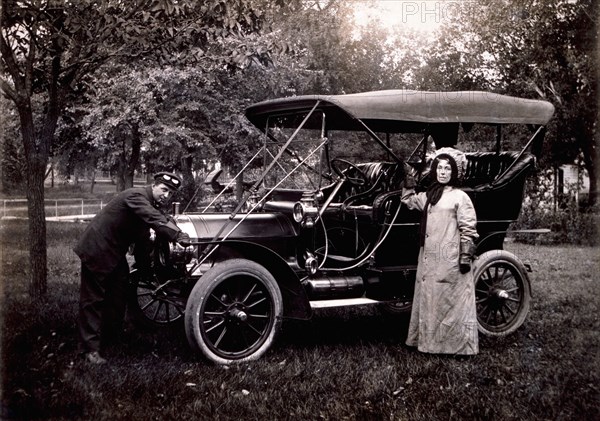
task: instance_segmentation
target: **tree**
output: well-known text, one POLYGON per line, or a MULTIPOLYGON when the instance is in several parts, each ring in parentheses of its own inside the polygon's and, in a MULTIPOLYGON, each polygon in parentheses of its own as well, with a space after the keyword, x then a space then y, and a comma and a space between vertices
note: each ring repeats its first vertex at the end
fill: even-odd
MULTIPOLYGON (((379 29, 378 22, 371 22, 365 27, 354 31, 352 12, 347 2, 331 2, 321 9, 306 3, 291 3, 271 25, 272 34, 248 34, 240 49, 232 49, 232 59, 238 65, 219 68, 213 66, 179 63, 167 66, 151 63, 123 64, 120 69, 107 69, 94 75, 87 84, 92 86, 81 105, 75 108, 84 115, 79 132, 88 134, 91 141, 83 149, 108 157, 108 161, 100 160, 100 166, 126 160, 130 172, 137 163, 126 156, 137 156, 130 146, 123 148, 116 135, 134 124, 142 135, 140 159, 145 171, 155 171, 160 168, 177 169, 187 174, 204 170, 216 160, 236 172, 250 155, 249 150, 256 142, 256 134, 243 116, 243 108, 252 102, 283 95, 332 92, 336 93, 395 87, 398 68, 407 68, 406 60, 399 62, 397 54, 392 54, 399 42, 389 43, 389 33, 379 29), (273 33, 281 40, 279 48, 272 47, 273 33), (266 58, 265 51, 272 53, 266 58)), ((220 48, 213 47, 210 55, 216 55, 220 48)), ((80 161, 80 154, 68 154, 80 161)), ((131 136, 120 137, 131 141, 131 136)), ((66 143, 67 149, 75 147, 66 143)))
MULTIPOLYGON (((291 9, 288 15, 283 15, 276 24, 278 29, 284 38, 289 40, 286 55, 294 58, 292 63, 294 72, 304 74, 303 79, 291 78, 304 81, 304 85, 295 85, 301 88, 292 93, 299 94, 315 93, 324 94, 338 94, 390 88, 394 86, 396 79, 396 64, 393 55, 394 46, 388 42, 391 34, 375 21, 368 22, 363 26, 357 25, 353 2, 343 1, 330 1, 326 2, 301 2, 291 9)), ((285 60, 277 62, 279 66, 288 64, 285 60)))
POLYGON ((440 78, 433 85, 472 89, 489 89, 518 96, 547 99, 556 105, 556 113, 547 137, 551 146, 550 159, 553 165, 572 163, 581 152, 590 177, 590 202, 596 203, 597 187, 598 104, 598 8, 593 0, 493 0, 479 0, 462 4, 460 9, 448 14, 439 43, 431 49, 424 72, 428 75, 436 73, 440 78), (445 75, 440 69, 450 69, 445 75))
MULTIPOLYGON (((27 189, 31 268, 30 294, 34 298, 44 298, 47 289, 46 258, 46 230, 44 206, 44 178, 59 117, 76 92, 85 88, 84 77, 110 60, 131 60, 151 57, 162 61, 185 60, 216 63, 236 63, 231 47, 240 46, 247 34, 258 31, 264 19, 267 3, 256 0, 238 0, 234 1, 210 0, 199 2, 191 0, 81 0, 74 2, 54 0, 3 0, 0 7, 0 46, 2 73, 0 89, 15 105, 19 116, 21 136, 27 163, 27 189), (205 58, 206 52, 215 49, 219 54, 205 58), (35 107, 35 98, 40 98, 41 107, 35 107)), ((258 51, 251 51, 244 58, 252 57, 258 51)))
MULTIPOLYGON (((135 68, 119 66, 106 71, 102 70, 89 77, 90 86, 80 100, 78 104, 69 109, 69 113, 62 116, 64 121, 68 116, 72 123, 62 125, 61 136, 64 132, 69 133, 74 130, 81 135, 71 143, 63 142, 63 150, 84 150, 91 156, 96 157, 96 165, 116 175, 117 192, 133 186, 134 171, 139 168, 141 152, 150 134, 150 127, 156 123, 156 109, 158 105, 151 89, 148 85, 146 73, 135 68)), ((71 158, 81 160, 79 154, 70 153, 71 158)), ((73 161, 72 166, 77 165, 73 161)))
MULTIPOLYGON (((143 66, 126 66, 96 73, 90 82, 92 86, 78 105, 69 109, 60 133, 78 132, 82 134, 78 142, 63 142, 61 154, 73 157, 72 167, 78 164, 74 161, 87 162, 77 151, 84 150, 92 156, 102 157, 96 165, 115 171, 118 180, 126 175, 124 170, 128 168, 127 182, 117 186, 117 191, 132 185, 133 169, 142 169, 148 173, 164 170, 184 172, 184 190, 196 191, 193 174, 202 173, 216 161, 235 168, 249 156, 248 148, 256 144, 248 138, 257 137, 243 115, 244 106, 257 100, 254 96, 256 87, 265 76, 263 72, 218 70, 207 72, 199 66, 157 66, 150 63, 143 66)), ((183 194, 185 203, 192 198, 183 194)))

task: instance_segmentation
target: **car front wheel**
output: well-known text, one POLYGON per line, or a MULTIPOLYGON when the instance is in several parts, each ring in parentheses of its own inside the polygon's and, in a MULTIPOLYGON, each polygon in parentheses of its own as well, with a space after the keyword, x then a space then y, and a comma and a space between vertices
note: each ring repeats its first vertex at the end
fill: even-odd
POLYGON ((185 314, 185 331, 190 346, 209 360, 218 364, 226 364, 257 359, 264 354, 273 343, 280 325, 283 308, 281 293, 278 285, 269 271, 257 263, 244 259, 232 259, 217 264, 205 273, 195 285, 188 299, 185 314))

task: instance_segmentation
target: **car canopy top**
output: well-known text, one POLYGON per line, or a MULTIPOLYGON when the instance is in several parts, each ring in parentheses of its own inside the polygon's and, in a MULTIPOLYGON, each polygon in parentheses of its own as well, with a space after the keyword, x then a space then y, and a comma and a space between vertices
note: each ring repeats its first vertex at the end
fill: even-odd
MULTIPOLYGON (((423 125, 446 123, 520 124, 545 125, 554 114, 554 106, 546 101, 527 99, 480 91, 466 91, 444 92, 405 90, 385 90, 341 95, 306 95, 269 100, 254 104, 246 109, 246 117, 259 129, 264 130, 269 117, 293 114, 302 114, 309 111, 319 102, 317 109, 326 115, 328 129, 358 130, 362 127, 356 120, 361 120, 374 131, 395 132, 421 131, 423 125)), ((308 121, 308 127, 319 128, 320 123, 308 121)))

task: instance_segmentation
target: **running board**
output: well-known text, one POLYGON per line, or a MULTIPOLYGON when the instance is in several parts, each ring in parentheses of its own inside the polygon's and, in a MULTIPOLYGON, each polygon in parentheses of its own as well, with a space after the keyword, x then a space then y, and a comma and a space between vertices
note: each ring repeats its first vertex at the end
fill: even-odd
POLYGON ((382 302, 377 300, 362 297, 360 298, 339 299, 329 300, 325 300, 311 301, 310 305, 312 309, 324 308, 339 307, 350 306, 363 305, 376 304, 382 302))

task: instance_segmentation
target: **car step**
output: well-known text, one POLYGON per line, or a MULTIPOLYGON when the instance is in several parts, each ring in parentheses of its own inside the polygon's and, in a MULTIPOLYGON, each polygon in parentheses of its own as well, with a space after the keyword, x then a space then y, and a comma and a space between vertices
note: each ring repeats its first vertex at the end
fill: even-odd
POLYGON ((380 301, 362 297, 361 297, 359 298, 338 299, 313 301, 309 302, 312 309, 351 306, 362 305, 376 304, 382 302, 380 301))

